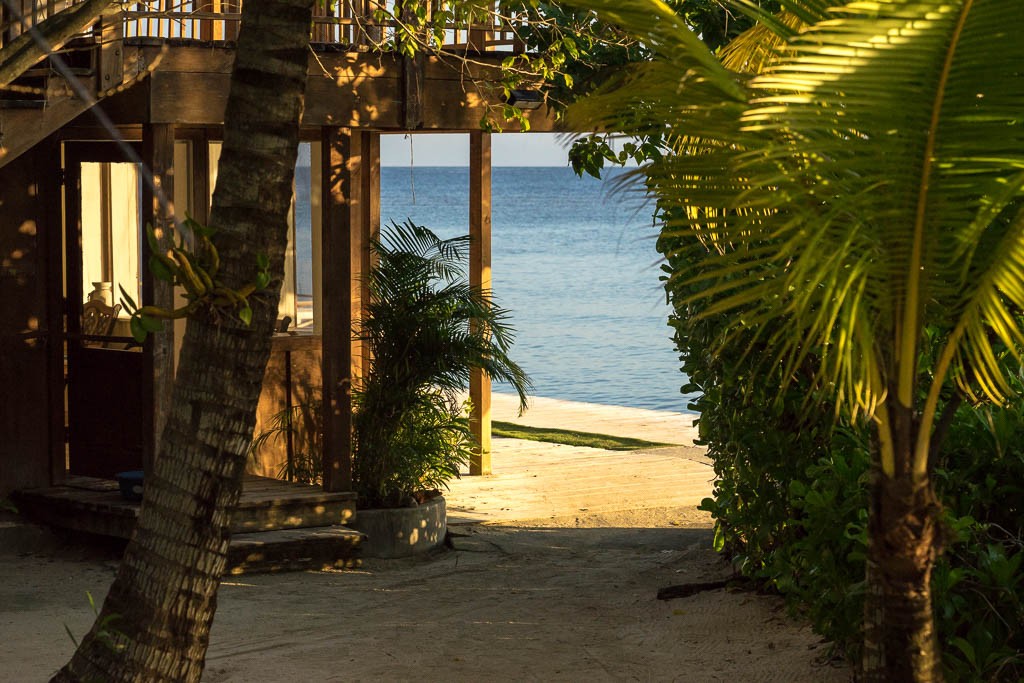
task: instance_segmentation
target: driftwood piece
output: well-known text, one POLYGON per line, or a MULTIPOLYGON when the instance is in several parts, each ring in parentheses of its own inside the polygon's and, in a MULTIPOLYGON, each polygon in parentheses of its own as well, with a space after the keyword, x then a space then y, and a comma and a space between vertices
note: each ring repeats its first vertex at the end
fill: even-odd
POLYGON ((667 600, 690 597, 696 594, 703 592, 722 589, 733 583, 731 580, 717 580, 719 581, 702 582, 698 582, 669 586, 659 589, 657 595, 657 599, 662 600, 667 600))

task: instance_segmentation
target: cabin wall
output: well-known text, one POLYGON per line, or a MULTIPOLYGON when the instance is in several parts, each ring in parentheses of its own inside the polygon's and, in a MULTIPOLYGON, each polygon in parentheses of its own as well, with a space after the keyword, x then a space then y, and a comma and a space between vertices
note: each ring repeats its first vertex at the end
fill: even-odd
POLYGON ((6 497, 12 490, 50 485, 50 443, 47 358, 47 343, 59 343, 59 329, 49 341, 46 308, 47 288, 47 237, 59 238, 59 226, 46 226, 47 202, 60 202, 59 197, 48 197, 53 191, 47 184, 48 153, 53 154, 54 150, 43 144, 0 169, 0 306, 4 312, 0 319, 0 458, 0 497, 6 497))
MULTIPOLYGON (((275 416, 283 412, 288 404, 288 386, 293 406, 301 406, 300 410, 305 416, 315 411, 321 400, 322 371, 321 337, 317 336, 300 334, 296 335, 278 335, 273 339, 271 354, 265 374, 258 408, 255 435, 259 435, 273 425, 275 416)), ((281 478, 287 462, 287 451, 285 434, 269 438, 251 457, 247 469, 251 473, 268 477, 281 478)), ((322 455, 319 445, 311 448, 310 444, 318 444, 316 433, 321 425, 315 424, 312 432, 304 420, 300 420, 293 438, 294 449, 297 461, 314 457, 318 465, 322 455)))

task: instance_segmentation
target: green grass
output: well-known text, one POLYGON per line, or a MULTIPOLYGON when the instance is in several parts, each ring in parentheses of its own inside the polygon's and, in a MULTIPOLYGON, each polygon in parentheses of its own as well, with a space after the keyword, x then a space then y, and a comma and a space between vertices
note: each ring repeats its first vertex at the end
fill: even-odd
POLYGON ((493 421, 492 426, 492 435, 498 437, 514 438, 567 445, 588 447, 619 451, 627 451, 648 448, 669 446, 674 444, 654 442, 638 439, 559 429, 553 429, 534 427, 499 421, 493 421))

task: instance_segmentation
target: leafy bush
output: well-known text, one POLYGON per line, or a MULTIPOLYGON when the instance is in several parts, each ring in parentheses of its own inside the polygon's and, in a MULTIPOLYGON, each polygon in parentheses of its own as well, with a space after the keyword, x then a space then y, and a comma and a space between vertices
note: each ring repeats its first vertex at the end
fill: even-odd
MULTIPOLYGON (((371 296, 357 337, 365 343, 367 373, 353 390, 353 483, 360 507, 390 507, 414 505, 419 492, 444 487, 470 459, 475 445, 465 417, 467 406, 459 399, 468 387, 470 369, 480 369, 493 379, 505 380, 519 393, 521 410, 525 405, 530 378, 506 355, 514 339, 508 311, 493 304, 489 293, 467 284, 465 271, 469 236, 441 240, 428 229, 408 222, 386 228, 381 241, 370 244, 378 260, 367 278, 371 296)), ((280 476, 314 483, 321 479, 322 404, 316 400, 304 402, 274 416, 269 427, 256 437, 250 450, 255 454, 272 439, 295 437, 293 457, 280 476)), ((322 393, 304 388, 306 397, 322 393)))
MULTIPOLYGON (((781 396, 774 386, 752 384, 748 379, 761 361, 756 344, 744 355, 713 355, 726 323, 715 317, 699 318, 686 302, 698 285, 682 285, 670 276, 694 260, 688 250, 704 248, 663 237, 658 247, 666 257, 667 286, 676 309, 670 322, 689 384, 681 388, 684 393, 701 392, 690 407, 700 412, 698 427, 716 471, 714 495, 701 504, 715 519, 715 546, 730 558, 739 572, 783 593, 792 610, 808 618, 816 631, 832 641, 834 653, 856 664, 860 659, 866 543, 869 429, 859 425, 834 426, 834 415, 829 409, 806 410, 809 383, 796 379, 781 396)), ((953 417, 937 465, 937 492, 944 507, 946 547, 933 575, 936 618, 948 681, 1019 681, 1024 679, 1024 453, 1024 399, 1002 408, 961 405, 953 417)))
POLYGON ((946 552, 933 578, 941 640, 950 644, 944 655, 949 680, 1024 681, 1024 538, 1024 401, 1017 401, 1005 407, 961 408, 957 413, 937 469, 941 498, 946 507, 948 535, 946 552))
POLYGON ((467 389, 470 369, 480 369, 492 378, 506 381, 518 392, 524 408, 529 377, 506 355, 514 339, 508 311, 491 303, 490 294, 468 284, 465 273, 469 236, 441 240, 428 229, 408 222, 385 229, 382 240, 371 245, 378 259, 367 280, 371 296, 359 334, 368 352, 368 371, 355 390, 353 481, 361 507, 387 507, 407 504, 416 491, 441 485, 459 473, 471 454, 470 434, 459 419, 463 411, 458 396, 467 389))

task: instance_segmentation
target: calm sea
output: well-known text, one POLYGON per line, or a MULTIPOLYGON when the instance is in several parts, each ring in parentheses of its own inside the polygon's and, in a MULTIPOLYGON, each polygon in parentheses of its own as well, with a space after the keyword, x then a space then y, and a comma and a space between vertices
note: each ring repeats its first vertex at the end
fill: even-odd
MULTIPOLYGON (((518 339, 511 355, 531 375, 537 396, 653 409, 685 411, 688 401, 679 391, 686 377, 681 373, 666 321, 669 311, 659 280, 659 257, 655 248, 656 229, 651 225, 650 210, 628 194, 609 192, 609 183, 590 178, 577 178, 569 168, 494 168, 492 180, 493 268, 494 296, 511 312, 518 339)), ((410 219, 445 237, 468 233, 468 169, 443 167, 382 168, 382 222, 410 219)), ((308 251, 299 248, 299 282, 311 282, 308 251)), ((298 186, 302 188, 309 168, 299 168, 298 186)), ((309 219, 300 212, 296 219, 300 230, 309 219)), ((497 385, 494 391, 510 391, 497 385)))

